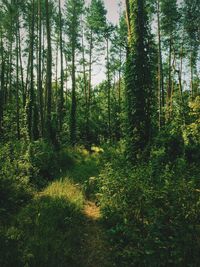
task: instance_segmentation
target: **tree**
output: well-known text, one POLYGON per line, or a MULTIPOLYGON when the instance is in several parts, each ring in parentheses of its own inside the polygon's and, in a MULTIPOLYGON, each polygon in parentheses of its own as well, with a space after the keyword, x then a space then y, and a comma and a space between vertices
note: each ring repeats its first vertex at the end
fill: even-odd
POLYGON ((47 62, 46 81, 46 87, 47 97, 46 116, 46 135, 48 138, 52 138, 52 133, 51 118, 52 100, 52 56, 51 39, 50 20, 49 5, 49 1, 47 0, 45 0, 46 16, 46 23, 47 41, 47 62))
POLYGON ((59 0, 59 35, 60 53, 60 88, 59 93, 58 108, 58 112, 59 130, 61 133, 62 129, 63 119, 63 115, 64 97, 64 74, 63 57, 63 29, 62 31, 63 25, 62 13, 61 6, 61 0, 59 0))
POLYGON ((44 103, 43 96, 42 77, 42 0, 38 0, 38 81, 37 81, 39 100, 39 110, 40 120, 41 130, 40 130, 42 138, 44 135, 44 103))
POLYGON ((34 43, 35 37, 35 0, 31 0, 30 11, 30 16, 31 20, 30 25, 30 30, 29 34, 30 38, 30 86, 28 94, 27 111, 27 117, 28 131, 30 140, 37 140, 39 136, 38 129, 38 115, 37 110, 36 95, 34 87, 34 49, 35 41, 34 43))
POLYGON ((93 56, 94 58, 94 50, 100 47, 100 46, 103 42, 104 34, 106 27, 106 16, 107 10, 106 12, 104 4, 102 0, 92 0, 89 8, 87 14, 86 20, 87 32, 86 36, 89 43, 89 52, 88 50, 89 57, 88 66, 89 64, 88 77, 88 87, 87 94, 86 115, 86 142, 89 146, 90 142, 90 125, 91 101, 92 79, 92 69, 94 61, 93 56))
POLYGON ((164 112, 165 100, 164 85, 163 66, 162 47, 161 33, 160 20, 160 0, 157 0, 156 3, 157 21, 157 27, 158 45, 158 97, 159 115, 159 129, 161 129, 161 128, 164 123, 164 112))
POLYGON ((72 64, 71 68, 72 90, 71 110, 70 119, 70 142, 73 147, 76 143, 76 138, 77 140, 76 133, 77 128, 76 121, 76 108, 77 110, 76 103, 76 51, 79 46, 79 38, 80 22, 81 16, 83 9, 83 1, 81 0, 68 0, 66 3, 67 11, 66 9, 67 14, 67 18, 66 22, 67 28, 67 34, 69 39, 69 43, 71 50, 71 60, 72 64))
POLYGON ((160 7, 162 15, 161 18, 161 27, 164 37, 165 35, 166 42, 165 42, 168 49, 168 69, 167 88, 166 109, 166 120, 170 122, 172 111, 173 93, 174 89, 173 70, 175 59, 176 53, 175 42, 177 35, 178 26, 178 22, 180 17, 178 11, 177 0, 161 0, 160 7))
POLYGON ((139 159, 148 146, 151 139, 151 116, 152 94, 152 81, 150 65, 151 58, 150 57, 150 39, 148 21, 145 5, 145 1, 127 0, 126 3, 128 30, 128 46, 125 78, 126 94, 127 116, 127 150, 129 158, 133 162, 139 159))
POLYGON ((190 64, 189 62, 190 68, 190 74, 191 78, 190 83, 190 89, 191 97, 194 98, 197 94, 194 89, 194 76, 196 69, 196 65, 198 54, 198 49, 200 45, 200 4, 198 0, 193 1, 189 0, 184 0, 183 11, 184 23, 184 27, 187 34, 189 47, 189 54, 190 54, 189 58, 190 64))

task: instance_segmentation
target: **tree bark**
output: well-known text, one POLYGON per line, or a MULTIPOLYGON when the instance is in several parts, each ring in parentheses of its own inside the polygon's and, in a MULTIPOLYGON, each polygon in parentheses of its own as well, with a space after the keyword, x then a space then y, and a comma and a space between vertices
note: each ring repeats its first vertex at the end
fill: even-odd
POLYGON ((17 139, 20 140, 20 131, 19 114, 19 40, 18 36, 19 28, 18 30, 19 24, 18 25, 18 20, 17 18, 16 29, 16 118, 17 134, 17 139))
POLYGON ((60 68, 61 66, 60 73, 60 86, 59 103, 58 111, 59 119, 59 131, 62 131, 63 118, 63 114, 64 98, 64 75, 63 58, 63 42, 62 25, 62 19, 61 4, 61 0, 59 0, 59 27, 60 51, 60 68))
POLYGON ((47 63, 46 80, 46 84, 47 100, 47 104, 46 111, 47 109, 46 120, 46 136, 50 139, 52 138, 51 119, 52 100, 52 57, 51 38, 50 23, 49 4, 48 0, 45 0, 46 16, 46 24, 47 42, 47 63))
POLYGON ((4 98, 5 76, 5 67, 4 52, 3 39, 3 35, 0 27, 0 31, 1 37, 0 35, 1 47, 1 72, 0 79, 1 77, 0 83, 1 81, 0 86, 1 84, 0 91, 0 136, 2 132, 3 117, 4 105, 4 98))
POLYGON ((164 120, 163 111, 165 103, 164 90, 163 70, 162 57, 161 39, 160 22, 160 0, 157 0, 157 25, 158 43, 158 94, 159 112, 159 128, 160 130, 163 124, 164 124, 164 120))
POLYGON ((38 29, 39 27, 38 35, 39 33, 38 40, 38 86, 39 104, 39 108, 40 120, 41 130, 40 130, 42 138, 44 135, 44 105, 43 96, 42 79, 42 21, 41 4, 41 0, 38 0, 38 29))

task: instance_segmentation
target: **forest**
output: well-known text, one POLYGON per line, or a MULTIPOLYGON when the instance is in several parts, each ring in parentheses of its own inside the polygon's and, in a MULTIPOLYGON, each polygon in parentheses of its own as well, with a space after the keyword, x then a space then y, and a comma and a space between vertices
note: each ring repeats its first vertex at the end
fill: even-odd
POLYGON ((0 267, 200 267, 200 262, 200 0, 5 0, 0 0, 0 267))

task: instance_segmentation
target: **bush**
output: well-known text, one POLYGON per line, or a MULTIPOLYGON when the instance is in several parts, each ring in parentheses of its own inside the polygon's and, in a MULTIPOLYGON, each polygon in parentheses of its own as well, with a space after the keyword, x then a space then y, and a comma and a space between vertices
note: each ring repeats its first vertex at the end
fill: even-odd
POLYGON ((199 234, 200 206, 200 195, 191 176, 190 180, 181 170, 181 160, 178 164, 176 173, 176 166, 165 166, 164 170, 159 170, 159 178, 154 176, 155 172, 150 164, 133 168, 128 167, 123 169, 116 166, 107 165, 100 175, 100 202, 102 211, 105 219, 109 227, 110 238, 115 246, 117 258, 117 266, 198 266, 200 259, 199 254, 200 244, 198 238, 199 234))
POLYGON ((31 181, 35 184, 39 184, 43 181, 48 181, 52 180, 57 170, 56 161, 56 154, 54 150, 53 145, 41 139, 37 141, 30 143, 27 152, 27 156, 32 168, 31 170, 32 176, 31 181))
POLYGON ((30 165, 26 160, 23 155, 23 146, 19 146, 19 144, 12 144, 10 143, 0 147, 0 190, 1 194, 0 203, 0 213, 1 221, 9 220, 10 217, 17 213, 19 209, 29 201, 32 196, 32 189, 29 183, 29 169, 30 165))
POLYGON ((45 190, 40 193, 36 194, 35 198, 25 207, 19 212, 12 224, 5 232, 4 228, 2 240, 4 245, 2 247, 3 257, 0 257, 0 265, 5 267, 16 266, 47 266, 51 267, 58 266, 66 266, 66 264, 73 267, 80 266, 79 261, 79 255, 77 255, 77 251, 81 246, 81 241, 83 237, 80 231, 80 225, 84 219, 82 214, 83 204, 83 196, 81 190, 69 180, 65 179, 64 180, 56 181, 50 184, 45 190))
POLYGON ((30 165, 24 156, 25 148, 24 144, 14 143, 8 143, 0 146, 0 190, 1 194, 0 201, 0 252, 0 266, 4 266, 8 259, 13 262, 8 266, 16 266, 14 260, 18 260, 18 253, 15 249, 16 243, 17 245, 19 235, 18 230, 12 227, 12 223, 19 212, 22 208, 26 206, 31 199, 33 195, 33 190, 29 182, 29 171, 30 165))
POLYGON ((57 197, 53 198, 49 196, 41 196, 43 197, 36 198, 24 209, 20 213, 17 217, 17 220, 13 227, 10 227, 7 232, 7 239, 6 243, 8 243, 7 249, 5 249, 4 256, 1 263, 1 266, 46 266, 66 266, 66 264, 70 266, 79 266, 78 263, 77 250, 80 246, 81 239, 81 235, 79 232, 79 226, 82 220, 82 216, 77 207, 77 206, 71 203, 62 197, 57 197))

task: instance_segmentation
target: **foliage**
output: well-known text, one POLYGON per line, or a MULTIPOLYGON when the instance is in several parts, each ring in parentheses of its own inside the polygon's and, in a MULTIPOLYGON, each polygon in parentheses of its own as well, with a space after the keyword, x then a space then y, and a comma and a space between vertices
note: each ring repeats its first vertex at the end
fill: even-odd
POLYGON ((23 146, 18 143, 14 145, 10 143, 4 145, 1 145, 0 150, 0 189, 1 193, 0 208, 0 212, 1 222, 9 220, 13 215, 17 213, 21 206, 25 205, 30 199, 32 195, 32 191, 31 187, 29 183, 29 169, 30 165, 23 155, 22 151, 24 150, 23 146))
POLYGON ((199 41, 200 0, 126 0, 126 10, 119 4, 119 20, 116 26, 111 23, 103 0, 58 0, 2 0, 0 4, 0 216, 0 266, 10 267, 33 266, 102 266, 105 249, 114 256, 116 261, 112 266, 195 266, 199 266, 200 235, 200 184, 199 173, 200 150, 199 41), (90 263, 90 255, 95 249, 98 262, 90 263), (108 238, 112 242, 108 246, 104 234, 104 226, 108 228, 108 238), (105 71, 104 78, 99 74, 105 71), (103 225, 99 218, 105 220, 103 225))
POLYGON ((127 150, 129 158, 132 162, 141 159, 141 155, 146 149, 151 139, 152 123, 152 114, 151 110, 153 103, 154 93, 152 73, 153 69, 151 68, 152 60, 152 45, 151 36, 149 31, 149 27, 148 14, 147 16, 145 1, 141 0, 139 1, 129 0, 127 6, 128 14, 127 12, 128 24, 128 49, 126 67, 125 76, 126 98, 127 120, 127 150))
POLYGON ((194 177, 191 172, 184 172, 188 167, 178 161, 173 165, 168 164, 161 170, 154 170, 155 167, 150 163, 143 166, 139 165, 133 169, 114 166, 108 164, 100 175, 100 203, 105 220, 109 227, 108 232, 116 251, 116 261, 119 266, 197 266, 200 259, 198 253, 200 245, 198 240, 199 230, 199 220, 200 216, 199 212, 200 198, 199 192, 196 187, 194 177))
POLYGON ((42 192, 42 194, 38 194, 18 215, 13 226, 8 229, 6 235, 5 248, 4 246, 1 252, 5 254, 2 260, 1 258, 1 266, 58 266, 66 266, 66 263, 72 266, 79 266, 79 257, 77 257, 77 247, 80 247, 81 235, 79 226, 83 220, 83 217, 81 213, 83 202, 83 197, 80 190, 74 185, 67 180, 57 182, 53 183, 42 192))
POLYGON ((198 163, 200 158, 200 98, 198 95, 193 102, 192 100, 189 104, 190 110, 190 123, 187 124, 184 130, 183 135, 186 146, 186 154, 187 160, 191 163, 198 163))

